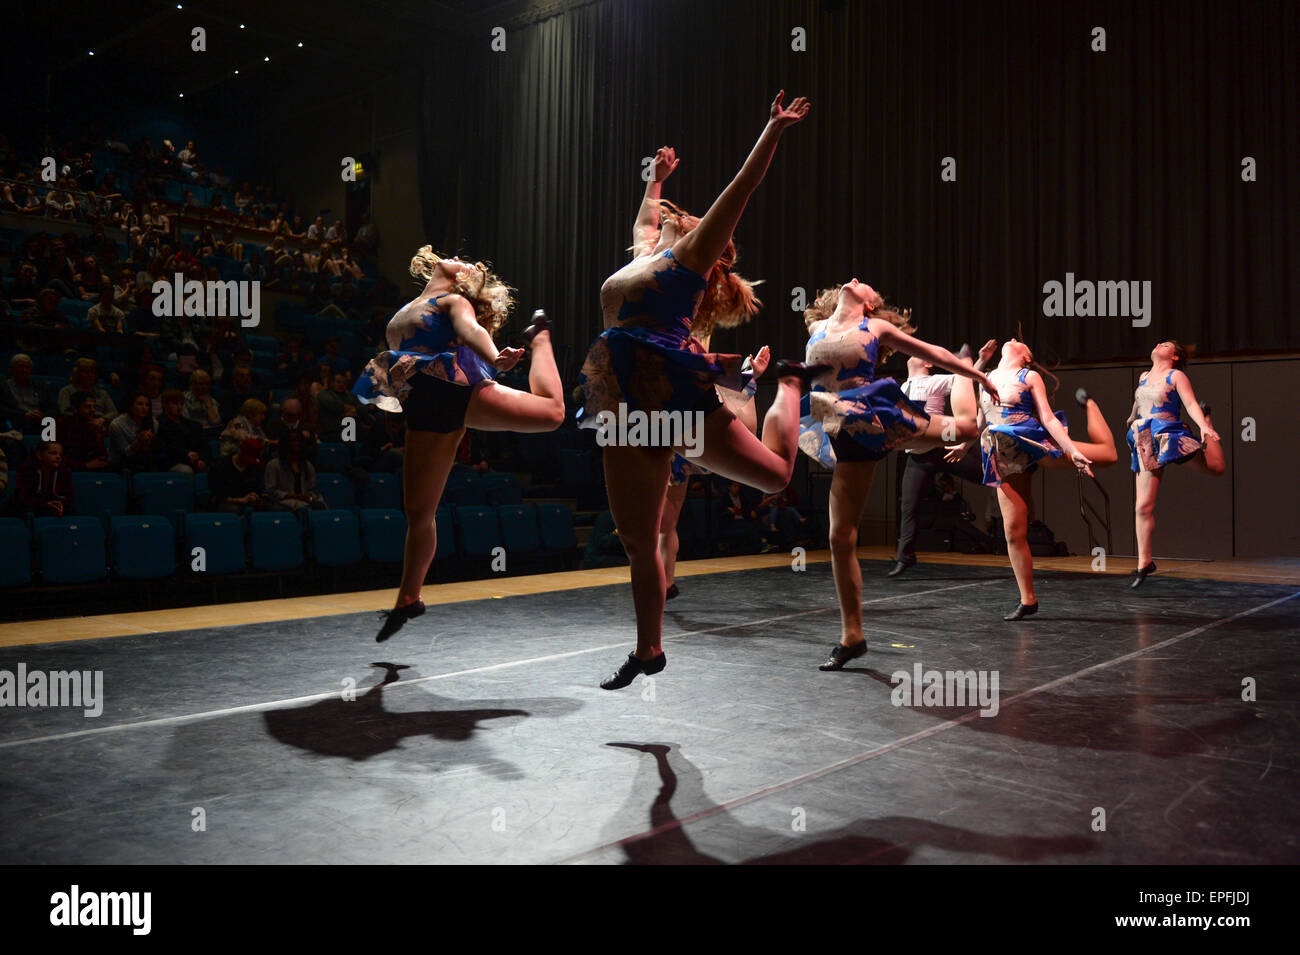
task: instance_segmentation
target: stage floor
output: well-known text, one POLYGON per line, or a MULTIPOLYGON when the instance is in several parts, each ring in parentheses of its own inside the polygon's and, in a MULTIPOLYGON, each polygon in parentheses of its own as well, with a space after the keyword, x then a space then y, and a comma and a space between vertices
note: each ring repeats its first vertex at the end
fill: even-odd
POLYGON ((507 596, 454 596, 379 646, 374 612, 343 612, 375 597, 321 598, 325 615, 241 622, 241 606, 158 612, 191 616, 190 630, 84 617, 60 637, 38 623, 6 626, 0 671, 103 671, 104 708, 96 719, 75 708, 0 708, 0 862, 7 863, 805 863, 1294 863, 1300 860, 1300 652, 1300 587, 1293 581, 1262 583, 1156 575, 1135 593, 1116 575, 1045 571, 1039 574, 1040 614, 1014 625, 1000 619, 1017 601, 1006 564, 925 563, 890 581, 883 560, 863 560, 865 620, 872 651, 836 674, 817 671, 839 633, 830 564, 816 558, 794 573, 787 558, 687 563, 665 617, 667 670, 618 693, 596 686, 634 644, 630 589, 612 570, 598 586, 590 575, 545 575, 557 589, 528 593, 527 578, 486 582, 507 596), (997 672, 998 715, 983 717, 975 706, 894 706, 889 675, 921 669, 997 672), (1243 681, 1254 681, 1256 700, 1243 702, 1243 681))

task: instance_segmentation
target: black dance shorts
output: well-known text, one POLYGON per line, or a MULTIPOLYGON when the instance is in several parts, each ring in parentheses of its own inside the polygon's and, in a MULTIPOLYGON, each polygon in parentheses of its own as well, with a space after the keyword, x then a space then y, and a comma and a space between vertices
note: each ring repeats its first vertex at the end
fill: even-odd
POLYGON ((402 403, 408 429, 422 432, 453 433, 465 427, 465 418, 473 390, 473 386, 458 384, 424 374, 416 374, 413 379, 411 390, 402 403))
POLYGON ((888 456, 894 449, 875 449, 867 447, 846 433, 838 433, 829 440, 837 461, 853 462, 878 461, 888 456))

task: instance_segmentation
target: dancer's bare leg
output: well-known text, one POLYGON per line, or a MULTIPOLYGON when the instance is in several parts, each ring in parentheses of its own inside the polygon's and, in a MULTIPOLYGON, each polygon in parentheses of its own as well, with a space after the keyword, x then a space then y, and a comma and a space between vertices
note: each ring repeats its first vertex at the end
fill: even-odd
POLYGON ((1018 474, 1009 476, 998 489, 998 497, 1003 519, 1004 532, 1010 560, 1020 592, 1020 602, 1028 607, 1037 603, 1034 589, 1032 557, 1027 540, 1031 485, 1031 476, 1027 474, 1018 474))
MULTIPOLYGON (((1074 441, 1079 451, 1092 462, 1092 468, 1105 467, 1113 464, 1119 459, 1113 435, 1096 401, 1089 397, 1086 407, 1088 441, 1074 441)), ((1040 464, 1044 469, 1074 469, 1074 464, 1069 457, 1063 455, 1057 458, 1043 460, 1040 464)))
POLYGON ((855 462, 840 461, 836 463, 832 479, 829 502, 830 536, 833 574, 841 612, 841 645, 848 647, 860 644, 865 640, 862 628, 862 579, 857 554, 858 529, 870 490, 875 461, 855 462))
POLYGON ((464 435, 464 427, 454 433, 440 433, 408 430, 404 456, 403 479, 404 505, 408 526, 405 544, 403 571, 395 608, 400 608, 419 600, 422 586, 436 551, 436 509, 455 459, 455 453, 464 435))
MULTIPOLYGON (((1226 471, 1225 460, 1221 440, 1215 439, 1205 439, 1203 452, 1187 462, 1188 466, 1201 473, 1213 476, 1221 476, 1226 471)), ((1205 418, 1207 424, 1213 429, 1213 424, 1208 413, 1205 418)))
POLYGON ((689 481, 680 485, 669 484, 665 496, 659 531, 659 549, 665 576, 666 588, 671 588, 674 582, 675 567, 679 546, 677 527, 679 518, 689 487, 689 481))
POLYGON ((529 373, 530 394, 490 381, 476 385, 466 415, 466 426, 479 430, 497 431, 504 430, 526 433, 553 431, 563 423, 565 415, 563 387, 555 362, 549 331, 542 331, 535 336, 530 344, 531 362, 529 373))
POLYGON ((603 455, 609 503, 619 537, 629 558, 637 629, 637 648, 635 654, 641 660, 651 660, 661 652, 661 636, 665 594, 664 570, 658 546, 658 536, 671 463, 672 449, 611 446, 604 448, 603 455))
POLYGON ((693 461, 718 474, 768 493, 782 490, 789 484, 798 451, 798 432, 800 385, 798 379, 788 377, 780 380, 777 396, 764 418, 761 441, 725 406, 706 415, 700 455, 693 461))
POLYGON ((1135 519, 1138 560, 1138 568, 1144 568, 1152 562, 1152 542, 1155 524, 1154 512, 1164 468, 1153 471, 1139 471, 1136 477, 1135 519))

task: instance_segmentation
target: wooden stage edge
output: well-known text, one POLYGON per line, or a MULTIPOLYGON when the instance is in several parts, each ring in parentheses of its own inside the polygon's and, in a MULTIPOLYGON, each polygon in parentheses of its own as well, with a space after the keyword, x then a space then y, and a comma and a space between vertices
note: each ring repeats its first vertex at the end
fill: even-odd
MULTIPOLYGON (((91 616, 73 617, 0 624, 0 646, 7 647, 271 622, 389 609, 395 600, 396 589, 379 590, 91 616)), ((627 567, 617 567, 427 585, 422 596, 427 604, 442 604, 628 583, 627 567)), ((1159 576, 1300 587, 1300 559, 1236 559, 1197 561, 1158 557, 1159 576)), ((678 578, 792 565, 792 555, 781 553, 679 562, 676 569, 678 578)), ((950 553, 921 553, 921 565, 959 565, 1004 568, 1011 575, 1006 556, 950 553)), ((1035 558, 1035 569, 1081 573, 1103 572, 1092 570, 1090 556, 1035 558)), ((878 546, 859 548, 860 560, 892 561, 894 549, 878 546)), ((1135 561, 1114 559, 1104 573, 1123 576, 1131 572, 1135 561)), ((807 563, 829 562, 829 550, 806 552, 807 563)), ((870 576, 863 582, 874 591, 870 576)))

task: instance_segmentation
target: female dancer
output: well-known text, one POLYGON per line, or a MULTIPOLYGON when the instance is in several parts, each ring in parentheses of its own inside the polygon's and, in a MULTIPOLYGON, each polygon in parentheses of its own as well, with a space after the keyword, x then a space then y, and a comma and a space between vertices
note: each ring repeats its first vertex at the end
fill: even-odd
MULTIPOLYGON (((1034 590, 1032 557, 1027 539, 1032 475, 1041 462, 1045 468, 1058 459, 1063 467, 1066 460, 1090 477, 1094 454, 1099 465, 1113 463, 1116 458, 1114 442, 1095 402, 1082 393, 1088 411, 1090 443, 1074 443, 1066 431, 1063 414, 1053 413, 1042 375, 1032 368, 1033 354, 1024 343, 1012 337, 1002 347, 1000 364, 990 375, 999 389, 999 395, 979 395, 979 424, 985 484, 997 488, 1009 556, 1021 595, 1017 608, 1003 618, 1011 622, 1037 613, 1038 603, 1034 590)), ((975 407, 975 397, 970 388, 953 388, 954 413, 966 412, 975 407)))
POLYGON ((387 412, 405 411, 407 432, 403 481, 404 506, 408 521, 402 578, 394 609, 388 613, 376 640, 385 641, 410 619, 425 613, 420 590, 436 550, 436 508, 466 428, 543 432, 557 429, 565 417, 563 390, 552 351, 548 318, 539 311, 521 337, 531 349, 530 394, 495 383, 495 372, 511 369, 524 354, 522 347, 498 350, 492 340, 513 305, 510 291, 486 265, 439 257, 426 245, 411 260, 410 275, 426 282, 422 293, 397 312, 388 325, 385 339, 389 349, 377 355, 360 375, 353 392, 365 403, 374 403, 387 412))
MULTIPOLYGON (((798 399, 804 368, 795 364, 778 364, 779 393, 765 420, 761 442, 721 402, 713 386, 720 382, 738 391, 745 385, 740 356, 702 352, 690 339, 692 322, 702 308, 719 308, 745 297, 748 287, 729 271, 736 258, 732 235, 749 198, 763 178, 784 129, 805 118, 810 106, 802 97, 783 107, 783 90, 771 104, 769 121, 743 166, 693 230, 681 236, 675 225, 663 229, 652 255, 636 258, 605 280, 600 293, 606 328, 591 346, 580 377, 586 404, 579 412, 580 426, 597 427, 623 404, 629 412, 693 413, 703 417, 702 453, 695 461, 715 472, 764 490, 777 490, 789 483, 797 450, 798 399)), ((638 647, 601 686, 612 690, 629 685, 639 673, 660 673, 667 663, 660 644, 665 591, 664 570, 657 543, 673 448, 615 442, 602 448, 611 511, 630 562, 638 647)))
POLYGON ((862 631, 861 572, 856 553, 858 528, 869 492, 876 463, 898 447, 928 448, 975 434, 974 413, 962 418, 927 414, 921 405, 908 401, 892 378, 874 380, 876 364, 890 350, 900 351, 962 376, 974 378, 996 393, 987 375, 962 362, 946 349, 912 337, 910 313, 885 308, 881 294, 855 278, 848 284, 823 290, 803 315, 810 334, 805 363, 822 363, 827 370, 817 377, 805 401, 800 448, 834 469, 829 500, 832 566, 841 612, 841 638, 820 670, 837 670, 869 649, 862 631))
POLYGON ((1156 570, 1151 545, 1154 528, 1154 510, 1165 466, 1171 463, 1191 465, 1195 470, 1214 476, 1224 474, 1225 464, 1220 438, 1211 423, 1208 405, 1198 403, 1189 378, 1183 370, 1188 357, 1187 348, 1175 340, 1159 343, 1151 352, 1152 368, 1140 378, 1130 416, 1127 440, 1131 450, 1131 467, 1136 476, 1136 499, 1135 512, 1138 564, 1131 587, 1136 588, 1156 570), (1195 439, 1179 417, 1183 406, 1201 432, 1201 441, 1195 439))
MULTIPOLYGON (((675 230, 678 237, 689 234, 701 221, 661 197, 662 184, 679 164, 674 148, 665 145, 657 151, 643 201, 633 228, 632 254, 637 258, 653 254, 664 228, 675 230), (661 218, 667 220, 667 225, 661 225, 661 218)), ((680 595, 674 579, 679 544, 677 524, 687 493, 691 476, 712 473, 680 454, 674 454, 665 496, 659 531, 658 546, 665 573, 667 601, 680 595)), ((738 327, 756 313, 762 303, 752 294, 753 284, 732 273, 738 283, 736 300, 726 309, 700 308, 691 324, 691 339, 698 344, 698 351, 708 353, 713 328, 738 327)), ((757 355, 748 357, 742 370, 754 375, 740 392, 715 386, 718 396, 732 413, 755 435, 759 431, 754 400, 758 380, 767 368, 771 355, 765 345, 757 355)))

